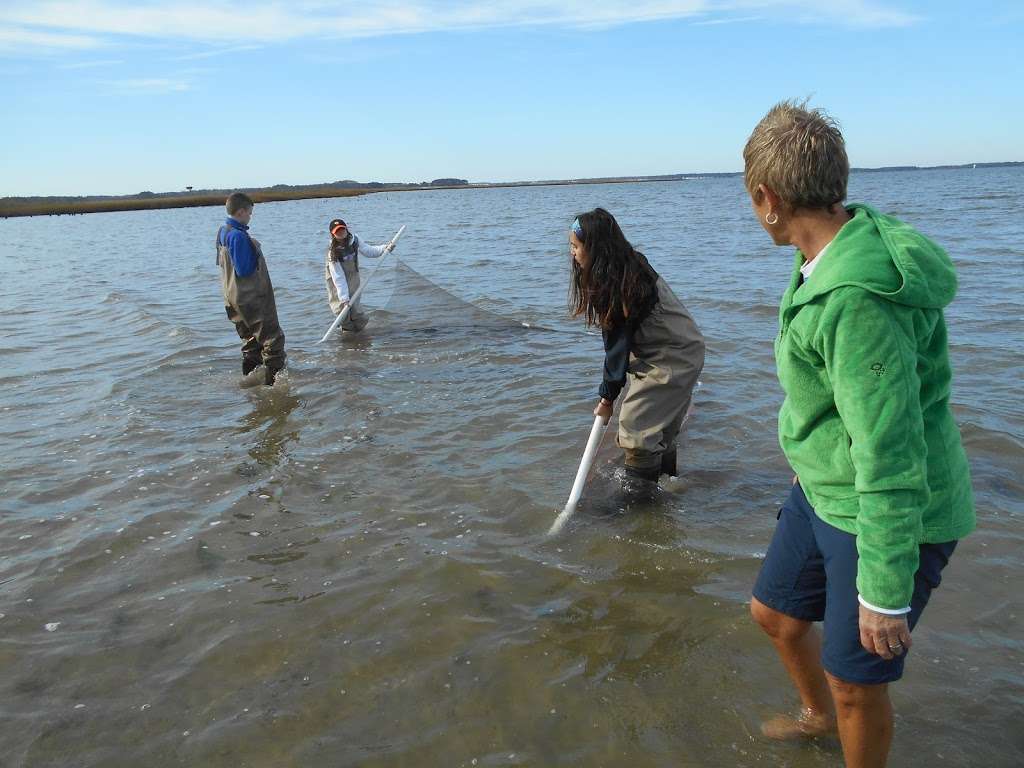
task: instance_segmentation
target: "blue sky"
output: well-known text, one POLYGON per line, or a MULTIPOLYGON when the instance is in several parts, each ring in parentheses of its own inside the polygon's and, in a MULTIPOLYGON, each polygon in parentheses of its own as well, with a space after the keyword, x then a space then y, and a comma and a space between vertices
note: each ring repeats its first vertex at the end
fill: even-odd
POLYGON ((164 0, 3 0, 0 10, 0 195, 126 194, 147 190, 309 183, 342 179, 419 182, 445 176, 494 181, 741 170, 741 147, 758 118, 778 99, 809 96, 840 120, 854 166, 1024 160, 1024 64, 1024 4, 1016 0, 971 3, 912 0, 588 0, 503 0, 494 3, 423 0, 164 0))

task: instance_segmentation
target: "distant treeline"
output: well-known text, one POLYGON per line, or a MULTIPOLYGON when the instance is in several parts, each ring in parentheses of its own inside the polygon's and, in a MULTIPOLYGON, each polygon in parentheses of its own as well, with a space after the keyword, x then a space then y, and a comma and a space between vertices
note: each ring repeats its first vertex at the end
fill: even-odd
MULTIPOLYGON (((204 192, 200 193, 143 193, 139 195, 118 197, 20 198, 0 198, 0 217, 74 214, 212 206, 223 206, 229 192, 204 192)), ((332 197, 345 197, 363 194, 363 190, 341 190, 329 188, 323 188, 319 190, 283 192, 248 190, 249 195, 257 202, 332 197)))
POLYGON ((924 171, 981 168, 991 168, 1024 166, 1024 161, 1014 161, 1012 162, 1002 162, 972 163, 953 165, 921 166, 889 166, 873 168, 854 168, 850 170, 853 172, 876 172, 899 171, 924 171))
MULTIPOLYGON (((183 191, 156 193, 149 190, 127 196, 62 196, 10 197, 0 198, 0 217, 72 214, 210 206, 223 206, 226 197, 236 189, 209 189, 195 190, 190 187, 183 191)), ((299 185, 278 184, 274 186, 254 189, 242 189, 257 202, 264 202, 357 196, 368 192, 410 190, 426 188, 446 188, 469 185, 466 179, 444 178, 417 184, 399 184, 379 182, 358 182, 351 180, 342 180, 327 184, 299 185)))
MULTIPOLYGON (((621 177, 595 177, 583 178, 565 181, 525 182, 531 184, 597 183, 664 181, 671 181, 689 179, 731 177, 743 176, 742 170, 733 172, 718 172, 675 174, 651 176, 621 177)), ((872 168, 851 167, 851 172, 860 173, 943 170, 981 168, 1012 167, 1024 166, 1024 161, 1007 162, 971 163, 955 165, 921 166, 910 165, 902 166, 891 166, 872 168)))
MULTIPOLYGON (((359 182, 352 180, 342 180, 327 184, 295 185, 280 184, 256 189, 243 189, 257 202, 357 196, 369 192, 461 188, 478 188, 671 181, 690 179, 743 176, 742 172, 713 172, 624 177, 595 177, 555 180, 485 183, 469 183, 466 179, 444 178, 414 183, 359 182)), ((150 191, 124 196, 10 197, 0 198, 0 217, 88 213, 222 205, 233 189, 214 189, 194 190, 189 186, 185 191, 155 193, 150 191)), ((931 166, 892 166, 873 168, 852 168, 853 173, 920 171, 1024 166, 1023 161, 931 166)))

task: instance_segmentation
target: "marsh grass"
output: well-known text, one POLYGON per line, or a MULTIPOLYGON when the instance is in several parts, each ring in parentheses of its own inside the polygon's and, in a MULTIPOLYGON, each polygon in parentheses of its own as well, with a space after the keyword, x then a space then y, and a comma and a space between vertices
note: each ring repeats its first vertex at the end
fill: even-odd
MULTIPOLYGON (((0 217, 15 217, 45 215, 65 215, 105 212, 163 209, 209 206, 223 206, 228 192, 208 193, 204 192, 195 194, 114 197, 110 198, 59 198, 55 200, 41 199, 30 200, 20 199, 0 200, 0 217)), ((278 201, 358 196, 376 190, 360 189, 343 189, 324 187, 298 190, 255 190, 246 192, 258 203, 278 201)))

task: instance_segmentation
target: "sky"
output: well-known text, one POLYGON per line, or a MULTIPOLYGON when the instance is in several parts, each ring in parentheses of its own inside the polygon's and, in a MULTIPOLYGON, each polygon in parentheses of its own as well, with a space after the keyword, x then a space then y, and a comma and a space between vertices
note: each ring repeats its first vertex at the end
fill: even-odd
POLYGON ((808 98, 840 121, 853 166, 925 165, 1024 160, 1024 4, 1018 0, 951 2, 944 0, 510 0, 473 2, 426 0, 0 0, 0 196, 115 194, 341 181, 419 182, 450 176, 479 182, 742 171, 741 149, 753 127, 771 105, 784 98, 808 98))

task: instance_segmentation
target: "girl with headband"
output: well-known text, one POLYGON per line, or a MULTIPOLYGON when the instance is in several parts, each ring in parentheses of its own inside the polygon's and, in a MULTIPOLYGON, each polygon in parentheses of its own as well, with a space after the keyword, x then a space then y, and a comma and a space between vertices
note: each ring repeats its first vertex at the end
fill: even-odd
MULTIPOLYGON (((346 223, 341 219, 333 219, 329 225, 331 240, 326 254, 325 277, 330 307, 335 316, 339 315, 358 289, 360 284, 358 261, 359 257, 377 258, 393 250, 394 244, 390 242, 375 246, 364 243, 360 238, 348 229, 346 223)), ((343 331, 360 332, 366 325, 369 318, 357 302, 352 307, 342 326, 343 331)))
POLYGON ((609 419, 619 396, 628 381, 630 386, 620 402, 617 444, 624 450, 626 478, 656 482, 661 474, 676 475, 677 437, 704 362, 704 340, 692 316, 642 254, 631 246, 613 216, 601 207, 577 216, 569 233, 571 281, 568 300, 573 316, 584 316, 588 325, 601 327, 605 350, 604 374, 594 415, 609 419))

